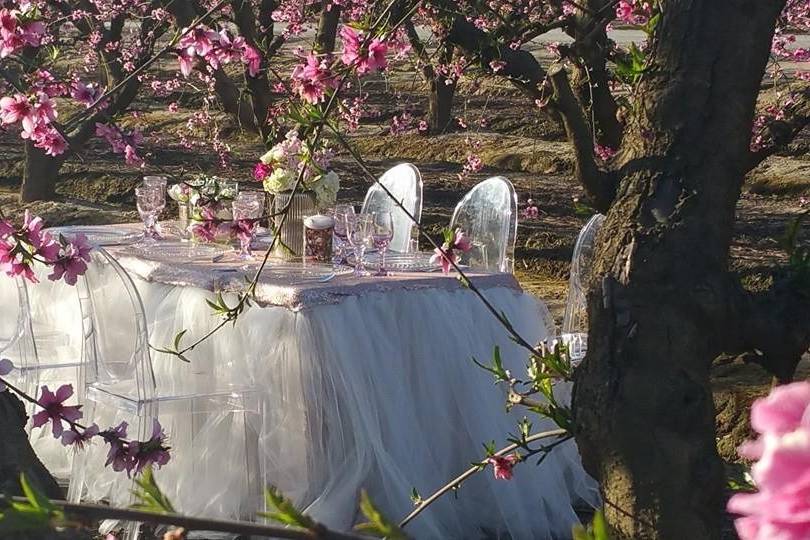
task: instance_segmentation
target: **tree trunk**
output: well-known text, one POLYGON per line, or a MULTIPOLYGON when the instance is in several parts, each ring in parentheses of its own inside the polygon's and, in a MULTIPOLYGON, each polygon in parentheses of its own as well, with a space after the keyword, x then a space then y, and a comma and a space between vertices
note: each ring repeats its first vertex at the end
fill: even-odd
POLYGON ((671 539, 719 539, 723 504, 723 469, 715 447, 714 411, 709 378, 710 363, 722 350, 734 324, 728 259, 736 205, 742 182, 754 109, 777 16, 785 2, 742 0, 672 0, 663 3, 663 16, 650 52, 650 72, 635 90, 636 102, 623 145, 617 194, 599 234, 589 284, 589 352, 577 373, 573 401, 577 440, 586 469, 601 483, 606 516, 618 538, 671 539))
POLYGON ((317 51, 322 54, 331 53, 335 50, 337 31, 340 19, 341 9, 339 5, 329 0, 325 0, 323 6, 315 42, 315 46, 317 51))
POLYGON ((451 127, 452 117, 452 108, 454 95, 456 87, 455 82, 439 74, 429 82, 430 89, 429 98, 429 128, 431 133, 441 133, 447 131, 451 127))
POLYGON ((29 202, 39 200, 52 200, 55 194, 55 186, 59 172, 64 161, 62 156, 54 157, 46 155, 43 150, 35 147, 31 141, 25 141, 25 164, 20 196, 21 202, 29 202))
POLYGON ((31 447, 26 433, 24 429, 27 419, 24 406, 17 397, 8 391, 0 393, 0 445, 0 491, 17 495, 22 495, 20 484, 20 473, 24 473, 29 481, 41 492, 51 498, 61 499, 62 495, 58 485, 44 466, 37 457, 31 447))

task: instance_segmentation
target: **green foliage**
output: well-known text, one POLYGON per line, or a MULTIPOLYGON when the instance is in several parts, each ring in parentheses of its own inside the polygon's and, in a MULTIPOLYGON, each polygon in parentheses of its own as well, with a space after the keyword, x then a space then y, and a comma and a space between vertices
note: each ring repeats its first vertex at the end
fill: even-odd
POLYGON ((274 509, 272 511, 261 513, 259 515, 286 525, 289 525, 305 529, 312 530, 317 527, 316 522, 298 510, 288 498, 284 497, 277 488, 270 486, 265 492, 265 497, 268 508, 274 509))
POLYGON ((586 528, 581 525, 576 525, 573 529, 572 534, 574 540, 611 540, 607 524, 605 520, 604 515, 601 510, 596 512, 590 525, 586 528))
POLYGON ((631 43, 627 53, 621 56, 617 55, 613 59, 615 66, 614 71, 616 76, 622 81, 628 84, 635 84, 640 80, 641 76, 650 69, 646 66, 646 54, 638 48, 635 43, 631 43))
POLYGON ((171 502, 160 489, 155 480, 152 467, 148 466, 143 471, 140 477, 135 479, 136 487, 132 492, 135 497, 136 501, 132 508, 140 510, 161 514, 174 514, 176 511, 171 502))
POLYGON ((407 538, 404 532, 395 524, 386 519, 376 508, 365 490, 361 491, 360 510, 368 521, 357 525, 355 530, 381 538, 386 538, 390 540, 403 539, 407 538))
POLYGON ((493 353, 493 361, 491 365, 486 365, 480 362, 475 358, 472 359, 475 364, 485 370, 493 374, 496 384, 500 382, 508 382, 510 378, 508 372, 503 368, 500 352, 500 348, 496 346, 493 353))
POLYGON ((20 482, 26 501, 22 502, 3 500, 4 505, 0 507, 0 537, 7 538, 12 538, 19 535, 36 531, 46 531, 52 529, 52 523, 62 519, 63 515, 50 501, 47 497, 30 484, 24 474, 20 474, 20 482))

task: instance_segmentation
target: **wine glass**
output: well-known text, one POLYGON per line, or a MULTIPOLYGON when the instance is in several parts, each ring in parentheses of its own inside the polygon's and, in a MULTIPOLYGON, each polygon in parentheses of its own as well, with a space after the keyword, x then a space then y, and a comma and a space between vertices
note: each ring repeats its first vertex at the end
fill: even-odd
POLYGON ((373 245, 379 252, 379 266, 377 272, 373 275, 380 276, 384 276, 388 275, 385 267, 385 258, 388 247, 393 238, 394 230, 392 216, 390 210, 371 213, 371 234, 373 245))
POLYGON ((333 215, 334 220, 333 243, 333 265, 337 266, 341 264, 345 261, 346 255, 345 251, 348 243, 346 221, 347 215, 353 219, 355 215, 355 211, 353 205, 341 204, 335 207, 333 215))
POLYGON ((262 217, 264 206, 264 193, 257 191, 243 191, 237 193, 235 199, 232 203, 232 211, 234 222, 234 226, 240 245, 239 257, 243 260, 252 260, 253 258, 250 247, 256 228, 258 219, 262 217))
POLYGON ((165 197, 166 193, 165 189, 152 186, 140 186, 135 189, 137 209, 144 224, 144 240, 158 240, 162 238, 156 228, 158 214, 165 208, 165 197))
POLYGON ((356 215, 346 215, 344 219, 346 226, 348 244, 353 248, 355 256, 355 261, 354 276, 359 277, 367 275, 364 266, 363 258, 367 243, 371 235, 372 227, 372 216, 365 214, 360 214, 356 215))
POLYGON ((166 191, 167 185, 167 178, 164 176, 143 176, 143 186, 148 187, 152 187, 161 189, 166 191))

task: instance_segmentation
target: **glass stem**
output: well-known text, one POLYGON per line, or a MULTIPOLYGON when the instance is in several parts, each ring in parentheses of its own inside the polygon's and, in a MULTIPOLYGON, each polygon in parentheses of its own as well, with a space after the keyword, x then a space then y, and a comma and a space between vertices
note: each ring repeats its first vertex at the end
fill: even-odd
POLYGON ((380 259, 378 273, 381 275, 385 275, 387 272, 385 266, 385 262, 387 251, 387 246, 380 249, 380 259))

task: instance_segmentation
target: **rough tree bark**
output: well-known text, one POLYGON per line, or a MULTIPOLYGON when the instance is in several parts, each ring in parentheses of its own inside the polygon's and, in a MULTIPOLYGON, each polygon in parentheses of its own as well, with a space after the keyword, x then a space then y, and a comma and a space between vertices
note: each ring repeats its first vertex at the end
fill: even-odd
MULTIPOLYGON (((735 208, 747 166, 752 119, 776 21, 785 0, 669 0, 662 3, 663 16, 649 51, 650 70, 636 89, 634 111, 629 119, 615 173, 601 176, 608 189, 591 179, 584 184, 608 215, 598 237, 589 292, 589 352, 577 373, 573 401, 577 441, 586 468, 601 483, 607 519, 619 538, 682 539, 720 538, 724 471, 715 446, 714 410, 708 375, 712 360, 722 351, 756 344, 756 336, 740 335, 757 324, 744 321, 763 306, 746 294, 728 271, 735 208)), ((571 137, 576 129, 584 129, 571 110, 560 107, 571 137)), ((799 355, 808 345, 806 331, 786 354, 799 355)), ((557 77, 554 89, 571 92, 566 79, 557 77)), ((581 172, 586 175, 593 169, 586 163, 581 172)))
MULTIPOLYGON (((419 36, 412 20, 408 20, 404 25, 409 41, 419 58, 422 76, 428 87, 428 124, 430 133, 441 133, 451 128, 452 116, 452 108, 456 87, 456 81, 435 69, 432 63, 432 57, 419 36)), ((449 42, 440 43, 439 62, 447 65, 452 59, 454 48, 449 42)))
POLYGON ((7 391, 0 394, 0 446, 0 491, 22 496, 20 485, 20 473, 24 473, 29 481, 39 490, 50 498, 61 499, 62 495, 58 485, 31 448, 25 429, 27 418, 23 404, 18 398, 7 391))

